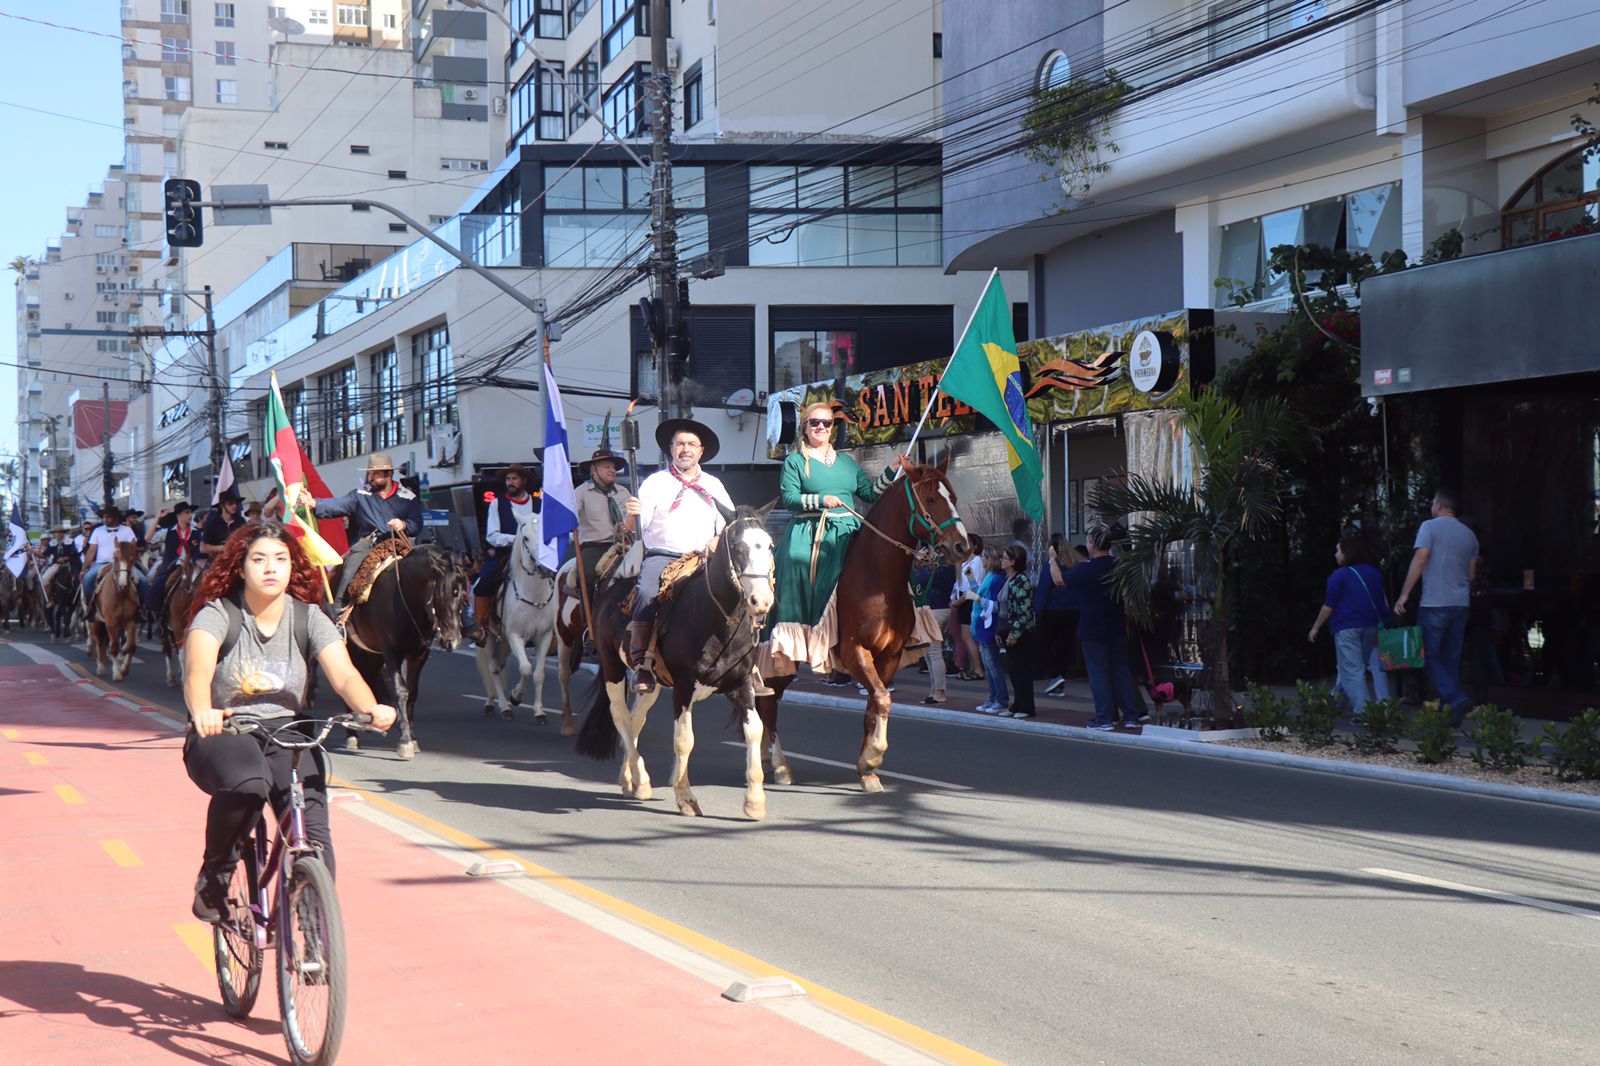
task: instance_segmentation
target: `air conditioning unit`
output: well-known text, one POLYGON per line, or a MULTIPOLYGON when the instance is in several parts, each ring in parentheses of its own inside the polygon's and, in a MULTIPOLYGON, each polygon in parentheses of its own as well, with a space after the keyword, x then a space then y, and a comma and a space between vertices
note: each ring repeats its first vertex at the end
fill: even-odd
POLYGON ((496 115, 505 115, 507 111, 506 99, 502 96, 497 96, 492 99, 491 111, 496 115))
POLYGON ((476 100, 479 96, 479 90, 475 88, 468 88, 463 91, 464 98, 468 100, 476 100))
POLYGON ((106 266, 102 265, 96 265, 96 274, 105 274, 107 270, 106 266))
POLYGON ((74 294, 70 292, 65 292, 67 293, 63 293, 63 300, 72 300, 75 298, 74 294))

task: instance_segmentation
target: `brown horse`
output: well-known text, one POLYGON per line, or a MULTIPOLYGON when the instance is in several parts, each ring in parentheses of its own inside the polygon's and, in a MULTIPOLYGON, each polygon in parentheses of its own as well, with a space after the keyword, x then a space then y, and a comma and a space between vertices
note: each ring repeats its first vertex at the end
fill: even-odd
MULTIPOLYGON (((907 587, 911 564, 917 545, 931 544, 959 563, 970 554, 969 538, 956 509, 956 496, 946 476, 949 453, 936 466, 917 466, 891 484, 865 515, 867 526, 855 535, 845 554, 835 603, 837 660, 869 693, 857 769, 864 792, 875 793, 884 790, 877 773, 887 749, 887 728, 891 701, 888 690, 915 625, 915 609, 907 587)), ((786 784, 793 780, 778 741, 777 716, 779 699, 793 679, 792 675, 765 678, 775 695, 757 697, 757 707, 765 732, 764 752, 771 761, 775 783, 786 784)))
POLYGON ((172 568, 167 575, 163 610, 157 620, 162 642, 162 653, 166 663, 166 682, 169 688, 180 685, 183 671, 183 644, 198 581, 204 572, 204 566, 192 556, 185 554, 178 566, 172 568))
POLYGON ((25 566, 22 574, 18 579, 18 588, 16 600, 16 611, 19 627, 25 630, 36 628, 42 624, 44 619, 43 597, 39 574, 34 562, 30 559, 25 566))
POLYGON ((139 550, 136 541, 118 542, 111 562, 100 574, 96 597, 97 616, 89 625, 89 654, 96 662, 96 673, 105 676, 107 658, 112 661, 112 679, 119 682, 126 677, 137 645, 137 627, 140 599, 135 569, 139 550))

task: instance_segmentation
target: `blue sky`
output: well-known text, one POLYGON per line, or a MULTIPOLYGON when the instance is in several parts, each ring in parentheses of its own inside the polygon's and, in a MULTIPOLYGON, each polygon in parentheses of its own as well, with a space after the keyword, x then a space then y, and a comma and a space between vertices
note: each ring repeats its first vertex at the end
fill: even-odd
MULTIPOLYGON (((107 165, 122 161, 121 59, 118 40, 44 27, 0 16, 0 132, 13 164, 0 170, 0 262, 7 263, 18 255, 37 256, 64 231, 66 208, 82 204, 89 190, 102 182, 107 165), (44 114, 23 108, 35 108, 57 114, 44 114)), ((115 35, 120 33, 120 6, 117 0, 0 0, 0 13, 43 19, 115 35)), ((16 369, 0 366, 0 452, 16 451, 16 369)), ((5 327, 0 329, 0 363, 17 363, 14 294, 8 284, 4 304, 5 327)), ((8 283, 16 276, 6 269, 8 283)))

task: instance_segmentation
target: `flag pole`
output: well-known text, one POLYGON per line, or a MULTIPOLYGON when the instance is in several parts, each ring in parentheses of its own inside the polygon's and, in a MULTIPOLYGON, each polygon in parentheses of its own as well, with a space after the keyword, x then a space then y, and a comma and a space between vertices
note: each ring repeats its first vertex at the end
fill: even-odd
POLYGON ((981 306, 990 286, 998 275, 998 267, 994 267, 986 282, 953 349, 952 353, 932 391, 928 395, 919 421, 905 448, 904 456, 908 458, 933 405, 934 397, 939 391, 945 376, 957 353, 961 348, 976 316, 977 311, 981 306))

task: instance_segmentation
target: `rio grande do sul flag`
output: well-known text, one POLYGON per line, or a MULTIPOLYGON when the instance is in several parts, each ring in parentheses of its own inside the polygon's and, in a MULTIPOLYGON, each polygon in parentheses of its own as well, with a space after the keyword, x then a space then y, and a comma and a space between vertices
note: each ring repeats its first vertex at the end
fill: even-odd
POLYGON ((269 460, 284 500, 284 524, 296 538, 311 562, 318 566, 338 565, 342 560, 341 554, 324 540, 305 501, 308 491, 306 481, 309 465, 297 440, 274 372, 271 376, 271 386, 266 411, 264 436, 269 452, 269 460))
POLYGON ((971 406, 991 421, 1003 435, 1007 443, 1010 471, 1019 501, 1026 513, 1036 521, 1043 521, 1044 509, 1041 491, 1044 474, 1025 400, 1021 370, 1012 326, 1011 311, 997 270, 993 272, 946 369, 939 390, 971 406))

